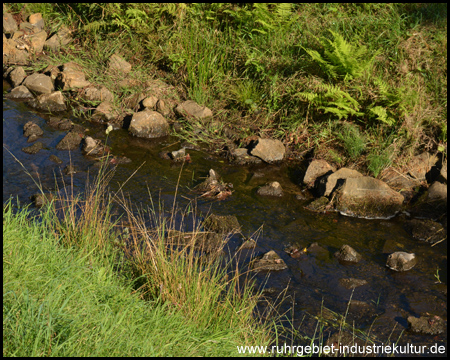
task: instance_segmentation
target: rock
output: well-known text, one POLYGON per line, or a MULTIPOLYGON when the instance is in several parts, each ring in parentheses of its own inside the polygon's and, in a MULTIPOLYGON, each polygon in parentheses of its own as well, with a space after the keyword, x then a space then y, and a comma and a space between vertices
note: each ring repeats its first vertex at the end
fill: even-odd
POLYGON ((58 32, 47 40, 44 44, 44 49, 54 51, 58 51, 63 47, 67 45, 72 41, 71 32, 67 27, 63 26, 58 32))
POLYGON ((40 151, 40 150, 44 148, 44 147, 43 143, 39 142, 36 142, 36 143, 28 147, 25 147, 21 149, 24 152, 28 154, 35 154, 40 151))
POLYGON ((32 93, 28 90, 28 88, 22 85, 19 86, 11 90, 12 91, 4 96, 11 99, 34 99, 34 97, 32 93))
POLYGON ((40 31, 33 35, 28 38, 29 41, 31 45, 31 50, 35 53, 41 53, 43 50, 44 44, 47 38, 47 33, 44 31, 40 31))
POLYGON ((364 176, 362 177, 346 179, 338 197, 336 209, 345 215, 367 218, 389 218, 394 216, 401 209, 404 198, 401 194, 393 190, 382 181, 369 177, 364 176))
POLYGON ((284 251, 288 254, 293 258, 297 259, 301 257, 303 256, 301 255, 306 255, 307 250, 306 248, 300 249, 302 248, 298 245, 289 244, 289 245, 284 248, 284 251))
POLYGON ((323 196, 311 202, 309 205, 305 206, 306 209, 311 211, 318 212, 323 212, 327 210, 329 206, 330 202, 330 201, 327 197, 323 196))
POLYGON ((117 54, 114 54, 110 57, 109 62, 109 68, 111 71, 118 72, 125 74, 127 74, 130 72, 132 67, 130 63, 129 63, 117 54))
POLYGON ((57 76, 60 72, 58 68, 59 67, 57 67, 53 65, 49 65, 44 69, 43 73, 48 76, 50 77, 53 82, 55 81, 57 76))
POLYGON ((10 13, 3 13, 3 33, 6 34, 13 34, 18 28, 16 21, 10 13))
POLYGON ((78 168, 76 166, 72 165, 67 165, 64 169, 64 174, 69 175, 70 175, 74 174, 78 172, 78 168))
POLYGON ((63 162, 60 158, 55 155, 50 155, 49 160, 57 164, 62 164, 63 162))
POLYGON ((421 182, 420 181, 400 172, 396 169, 392 168, 386 168, 382 173, 380 179, 385 182, 388 186, 397 191, 411 191, 415 186, 420 186, 421 182))
POLYGON ((73 150, 77 149, 80 144, 82 139, 82 135, 76 132, 72 131, 68 132, 65 137, 56 145, 56 149, 61 150, 73 150))
POLYGON ((12 39, 3 39, 3 64, 27 65, 29 61, 29 53, 25 50, 26 46, 20 42, 16 40, 12 39))
POLYGON ((155 107, 158 101, 158 99, 154 96, 150 96, 142 100, 142 106, 151 110, 155 107))
POLYGON ((132 118, 129 129, 129 132, 134 135, 139 137, 152 138, 156 138, 168 135, 170 130, 169 125, 166 119, 159 113, 155 111, 147 110, 141 112, 135 113, 132 118))
POLYGON ((408 171, 411 176, 416 179, 420 181, 426 180, 426 175, 436 163, 438 160, 437 156, 432 155, 427 152, 423 152, 422 154, 416 156, 409 162, 408 167, 408 171))
POLYGON ((108 149, 102 144, 101 140, 97 139, 97 140, 87 135, 84 139, 82 147, 83 154, 87 156, 92 156, 97 157, 105 155, 108 151, 108 149))
POLYGON ((171 112, 169 108, 166 103, 162 100, 161 99, 157 101, 156 106, 156 110, 164 116, 169 116, 171 112))
POLYGON ((279 256, 274 250, 268 252, 261 257, 255 259, 250 262, 250 268, 255 271, 278 271, 282 270, 287 269, 287 265, 279 256))
POLYGON ((355 178, 364 176, 360 173, 358 171, 346 168, 342 168, 328 176, 326 184, 326 187, 324 195, 329 196, 337 186, 343 184, 344 180, 348 178, 355 178))
POLYGON ((446 181, 447 181, 447 159, 445 159, 445 161, 443 163, 440 173, 441 177, 446 181))
POLYGON ((30 14, 28 22, 36 28, 40 30, 42 30, 44 27, 44 21, 41 13, 36 13, 31 15, 30 14))
POLYGON ((39 95, 42 94, 50 94, 54 89, 54 87, 50 77, 43 74, 35 73, 26 78, 23 82, 24 87, 25 86, 32 92, 39 95))
POLYGON ((166 245, 171 246, 193 246, 195 250, 210 252, 216 251, 220 251, 226 243, 222 235, 212 232, 201 232, 197 231, 193 232, 183 232, 175 230, 168 230, 166 240, 166 245))
POLYGON ((260 158, 264 161, 268 163, 278 162, 283 160, 285 153, 285 148, 282 142, 278 140, 274 139, 264 139, 258 138, 258 139, 254 147, 250 150, 250 154, 260 158))
POLYGON ((308 188, 313 188, 316 180, 323 175, 330 174, 337 170, 333 166, 329 165, 325 160, 313 160, 308 167, 304 177, 303 182, 308 188))
POLYGON ((177 106, 174 110, 176 114, 180 117, 193 117, 199 119, 205 119, 213 116, 212 112, 209 108, 198 105, 195 101, 189 100, 188 100, 177 106))
POLYGON ((113 157, 110 162, 110 163, 114 165, 127 164, 132 162, 132 160, 124 156, 119 156, 121 157, 113 157))
POLYGON ((9 78, 13 88, 15 88, 21 84, 26 77, 26 74, 24 69, 22 69, 24 68, 20 66, 16 68, 9 73, 9 78))
POLYGON ((436 219, 440 218, 443 214, 447 212, 447 187, 446 185, 436 181, 429 188, 420 198, 414 205, 411 209, 411 214, 417 217, 422 217, 427 218, 436 219))
POLYGON ((34 141, 38 138, 43 135, 43 132, 41 128, 36 124, 31 121, 28 121, 24 126, 23 132, 24 136, 29 138, 27 142, 32 142, 34 141))
POLYGON ((267 196, 275 196, 279 197, 283 195, 283 191, 280 184, 278 182, 274 181, 275 182, 271 182, 264 186, 258 189, 257 192, 258 195, 267 196))
POLYGON ((70 89, 83 88, 91 85, 90 81, 86 81, 84 72, 80 71, 70 70, 65 70, 58 74, 55 81, 55 86, 62 91, 66 91, 70 89))
POLYGON ((246 249, 252 249, 256 247, 256 242, 254 239, 250 238, 246 239, 242 239, 244 240, 237 250, 238 251, 240 251, 246 249))
POLYGON ((84 89, 81 92, 79 96, 84 99, 90 101, 98 101, 100 102, 105 101, 110 103, 114 101, 114 97, 113 93, 108 90, 105 86, 100 86, 102 87, 98 88, 94 86, 89 86, 84 89))
POLYGON ((324 355, 328 357, 347 357, 351 356, 353 357, 357 356, 366 357, 368 353, 364 349, 367 344, 367 340, 361 339, 357 337, 353 334, 343 330, 344 331, 338 331, 328 338, 328 340, 326 341, 324 349, 330 352, 324 355))
POLYGON ((48 121, 47 122, 48 125, 54 128, 65 131, 71 130, 73 127, 73 123, 69 120, 71 119, 55 117, 50 117, 48 121))
POLYGON ((343 287, 347 289, 352 289, 368 284, 368 282, 367 281, 363 279, 347 278, 345 279, 343 278, 339 280, 339 284, 343 287))
POLYGON ((341 261, 346 262, 351 262, 355 263, 359 262, 362 258, 360 254, 356 252, 353 248, 348 245, 343 245, 340 249, 340 250, 333 255, 341 261))
POLYGON ((414 219, 405 223, 404 225, 408 232, 415 238, 419 240, 429 242, 427 243, 433 244, 445 238, 446 236, 444 227, 440 223, 430 220, 424 220, 414 219))
POLYGON ((117 116, 118 114, 113 109, 113 104, 107 101, 105 101, 100 104, 97 107, 92 116, 92 120, 96 122, 104 123, 107 122, 114 120, 117 116))
POLYGON ((205 197, 216 198, 220 200, 224 199, 228 196, 232 194, 231 188, 232 190, 233 185, 229 183, 225 183, 221 180, 219 175, 212 169, 209 170, 209 175, 206 180, 195 187, 196 191, 200 192, 202 193, 201 197, 205 197))
POLYGON ((54 199, 54 196, 51 194, 49 193, 45 194, 39 193, 31 196, 30 198, 34 203, 37 208, 40 208, 46 204, 50 202, 54 199))
POLYGON ((416 265, 417 261, 417 259, 414 253, 398 252, 396 252, 389 255, 387 261, 386 266, 391 269, 397 271, 401 272, 402 271, 407 271, 411 269, 416 265))
POLYGON ((19 27, 20 31, 24 33, 25 34, 32 34, 39 30, 27 21, 24 21, 20 23, 19 27))
POLYGON ((185 148, 181 148, 181 149, 177 151, 173 151, 169 153, 169 158, 175 161, 182 161, 186 160, 186 152, 185 148))
POLYGON ((413 317, 415 316, 410 316, 407 318, 408 324, 413 332, 425 334, 430 335, 435 335, 439 334, 444 333, 446 329, 446 325, 444 320, 440 317, 435 315, 429 316, 422 316, 419 318, 413 317))
POLYGON ((244 148, 239 148, 231 150, 232 162, 233 163, 239 165, 257 164, 262 162, 262 161, 259 157, 253 156, 248 153, 248 149, 244 148))
POLYGON ((219 216, 214 214, 212 214, 203 221, 203 225, 207 230, 219 233, 223 233, 238 232, 240 231, 240 225, 237 219, 234 215, 219 216))
POLYGON ((56 91, 50 94, 44 94, 40 95, 35 99, 28 102, 29 105, 42 111, 47 111, 51 113, 58 112, 66 111, 67 109, 64 97, 60 91, 56 91))

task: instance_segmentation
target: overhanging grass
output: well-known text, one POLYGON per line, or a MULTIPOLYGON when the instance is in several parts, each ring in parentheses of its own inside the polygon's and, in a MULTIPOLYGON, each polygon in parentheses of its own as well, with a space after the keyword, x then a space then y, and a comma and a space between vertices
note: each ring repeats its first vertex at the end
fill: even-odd
MULTIPOLYGON (((3 214, 3 356, 227 356, 236 355, 236 345, 244 345, 239 322, 231 326, 211 320, 208 326, 187 316, 160 299, 144 302, 133 289, 132 282, 122 278, 114 272, 114 257, 97 256, 95 252, 84 251, 76 246, 64 247, 54 233, 54 218, 48 209, 40 220, 27 218, 27 210, 16 213, 11 212, 11 206, 7 206, 3 214)), ((268 338, 261 334, 252 338, 256 342, 268 338)))

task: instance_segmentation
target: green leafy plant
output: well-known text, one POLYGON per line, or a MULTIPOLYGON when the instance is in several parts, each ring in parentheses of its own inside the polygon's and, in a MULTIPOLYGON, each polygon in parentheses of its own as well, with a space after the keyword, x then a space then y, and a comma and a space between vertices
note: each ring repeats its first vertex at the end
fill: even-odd
POLYGON ((342 126, 340 132, 336 134, 337 136, 342 142, 345 148, 351 159, 355 160, 365 149, 367 141, 365 135, 361 134, 358 128, 355 125, 347 124, 342 126))
POLYGON ((367 156, 368 164, 368 169, 373 173, 374 177, 378 176, 382 170, 391 165, 392 161, 392 157, 390 153, 386 148, 385 150, 381 151, 375 151, 370 154, 367 156))
POLYGON ((348 42, 339 34, 330 30, 329 31, 333 37, 333 40, 328 39, 323 37, 318 40, 324 48, 324 52, 322 56, 318 51, 302 47, 321 67, 330 78, 349 80, 362 76, 364 72, 372 66, 374 59, 379 52, 375 52, 372 56, 368 56, 368 51, 365 46, 355 45, 348 42))
POLYGON ((339 119, 346 118, 352 115, 357 116, 365 115, 359 111, 360 107, 359 103, 347 92, 334 85, 326 84, 320 84, 315 87, 318 92, 298 92, 296 95, 309 102, 312 106, 318 110, 322 110, 326 113, 331 113, 337 116, 339 119))

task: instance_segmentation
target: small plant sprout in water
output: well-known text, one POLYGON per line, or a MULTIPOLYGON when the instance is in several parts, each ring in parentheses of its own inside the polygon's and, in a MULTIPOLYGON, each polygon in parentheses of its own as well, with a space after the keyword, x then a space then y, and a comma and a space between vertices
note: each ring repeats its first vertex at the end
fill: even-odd
POLYGON ((436 273, 434 276, 437 280, 435 283, 436 284, 440 284, 443 282, 440 279, 439 272, 440 268, 438 267, 437 266, 436 273))

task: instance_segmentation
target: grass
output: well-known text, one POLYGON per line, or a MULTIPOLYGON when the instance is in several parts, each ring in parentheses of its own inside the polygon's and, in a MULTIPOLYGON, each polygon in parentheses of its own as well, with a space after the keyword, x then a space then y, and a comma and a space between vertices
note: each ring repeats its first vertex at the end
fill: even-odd
POLYGON ((70 190, 60 191, 63 196, 54 200, 37 215, 25 208, 17 211, 9 200, 3 211, 3 356, 232 356, 237 354, 237 346, 271 343, 274 335, 271 323, 262 324, 255 315, 256 304, 260 296, 237 270, 222 266, 214 257, 206 263, 193 250, 196 237, 182 247, 171 247, 166 239, 167 230, 175 226, 174 221, 153 216, 155 227, 147 229, 144 220, 136 216, 130 207, 125 207, 131 224, 126 229, 111 218, 111 197, 107 194, 106 185, 111 174, 102 170, 98 179, 87 185, 84 197, 74 197, 70 190))
POLYGON ((229 142, 222 128, 236 130, 238 146, 245 144, 246 137, 256 135, 281 139, 294 152, 302 153, 314 146, 315 156, 333 151, 341 166, 357 165, 360 170, 374 173, 372 163, 363 156, 359 146, 352 146, 350 157, 348 141, 336 134, 323 138, 321 128, 328 123, 343 120, 360 128, 361 137, 371 137, 370 147, 373 153, 380 153, 386 147, 395 143, 397 148, 391 164, 406 163, 411 156, 426 149, 436 152, 447 140, 446 124, 447 112, 447 4, 440 4, 184 4, 40 4, 9 4, 8 8, 14 13, 41 12, 52 30, 63 24, 75 30, 76 43, 44 59, 37 58, 33 65, 34 69, 43 69, 49 61, 56 65, 72 60, 84 65, 88 81, 104 85, 115 94, 115 107, 122 116, 132 113, 126 99, 145 90, 145 81, 154 78, 162 79, 175 87, 179 100, 192 99, 212 109, 216 118, 223 126, 217 131, 208 131, 199 140, 195 128, 186 127, 180 136, 209 144, 213 150, 221 149, 229 142), (106 71, 107 60, 116 51, 133 64, 133 71, 127 77, 135 80, 135 84, 121 85, 119 74, 111 74, 106 71), (390 144, 385 144, 385 133, 396 133, 390 144))

